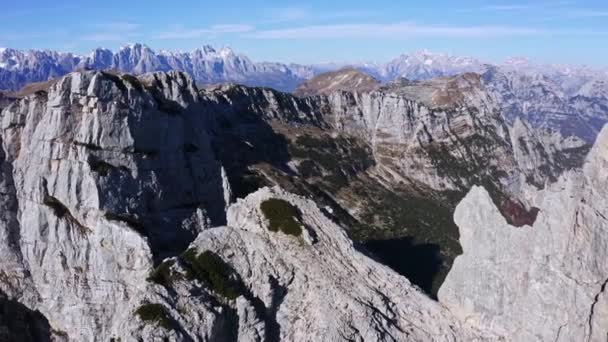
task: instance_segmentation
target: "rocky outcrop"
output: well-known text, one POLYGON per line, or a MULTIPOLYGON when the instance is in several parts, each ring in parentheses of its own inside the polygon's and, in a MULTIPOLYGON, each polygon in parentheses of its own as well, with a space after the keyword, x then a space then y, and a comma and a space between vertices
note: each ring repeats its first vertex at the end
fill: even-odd
MULTIPOLYGON (((453 319, 449 312, 415 288, 404 278, 360 253, 346 235, 343 229, 327 218, 314 202, 285 192, 278 188, 264 188, 231 206, 227 214, 229 225, 204 231, 192 245, 191 253, 200 255, 214 255, 231 268, 236 299, 228 303, 237 317, 232 325, 238 341, 376 340, 381 341, 397 341, 408 340, 431 341, 476 340, 492 337, 469 329, 453 319), (268 219, 260 208, 269 198, 286 201, 298 209, 297 223, 301 226, 300 234, 295 236, 269 230, 268 219)), ((182 265, 180 261, 169 274, 173 280, 169 288, 189 288, 192 294, 197 288, 221 299, 231 293, 215 286, 213 282, 191 283, 180 275, 182 265)), ((198 313, 185 311, 175 322, 188 321, 185 326, 196 326, 195 321, 201 317, 198 313)), ((194 339, 203 337, 191 334, 194 339)))
POLYGON ((69 332, 70 339, 92 340, 95 335, 109 336, 126 317, 131 302, 137 302, 139 293, 145 290, 145 279, 154 261, 181 252, 205 227, 224 223, 225 205, 220 166, 213 157, 207 132, 195 128, 204 126, 204 116, 194 109, 199 97, 191 79, 180 73, 151 75, 141 81, 129 76, 97 72, 81 72, 68 75, 45 91, 36 93, 10 105, 2 112, 3 174, 2 209, 2 226, 3 272, 2 290, 26 305, 43 313, 56 331, 69 332))
POLYGON ((588 157, 582 171, 569 173, 547 189, 530 194, 531 200, 540 211, 537 221, 533 225, 517 228, 507 224, 483 188, 475 187, 456 208, 455 220, 460 229, 460 240, 464 253, 455 260, 453 267, 439 292, 439 300, 461 319, 483 330, 490 329, 513 340, 540 341, 604 341, 608 331, 608 300, 605 293, 608 276, 607 241, 608 214, 604 189, 608 186, 608 127, 603 130, 588 157))

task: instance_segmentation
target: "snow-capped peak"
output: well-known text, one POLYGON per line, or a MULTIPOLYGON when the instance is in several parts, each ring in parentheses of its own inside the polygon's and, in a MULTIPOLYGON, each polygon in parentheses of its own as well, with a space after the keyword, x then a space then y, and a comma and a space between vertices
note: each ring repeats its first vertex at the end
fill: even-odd
POLYGON ((222 47, 219 52, 220 56, 224 59, 235 56, 235 54, 233 50, 229 47, 222 47))
POLYGON ((121 52, 123 50, 151 50, 147 45, 140 43, 130 43, 120 48, 121 52))

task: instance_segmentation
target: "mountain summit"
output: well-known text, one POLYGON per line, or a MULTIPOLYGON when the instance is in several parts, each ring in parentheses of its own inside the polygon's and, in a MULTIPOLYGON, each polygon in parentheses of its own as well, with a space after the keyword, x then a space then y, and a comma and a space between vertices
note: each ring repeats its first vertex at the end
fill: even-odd
POLYGON ((302 97, 324 94, 326 95, 336 91, 367 92, 375 90, 380 86, 380 82, 371 76, 353 67, 348 67, 337 71, 320 74, 303 83, 294 91, 294 95, 302 97))

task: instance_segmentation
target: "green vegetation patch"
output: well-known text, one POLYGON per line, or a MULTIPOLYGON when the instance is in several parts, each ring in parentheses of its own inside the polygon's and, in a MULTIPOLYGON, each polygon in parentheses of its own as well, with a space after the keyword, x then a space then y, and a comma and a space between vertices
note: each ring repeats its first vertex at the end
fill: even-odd
POLYGON ((175 260, 166 260, 160 264, 153 270, 148 278, 148 280, 158 284, 166 287, 170 286, 173 282, 173 278, 171 270, 171 267, 175 264, 175 260))
POLYGON ((137 309, 135 313, 142 321, 150 323, 158 323, 162 327, 168 330, 172 328, 170 319, 168 313, 166 309, 163 305, 159 304, 154 304, 148 303, 142 305, 137 309))
POLYGON ((123 166, 117 167, 104 161, 94 158, 90 158, 88 162, 90 167, 92 171, 98 174, 103 177, 105 177, 109 175, 111 171, 115 170, 130 173, 130 171, 127 167, 123 166))
POLYGON ((288 202, 280 199, 272 198, 262 202, 260 207, 265 217, 269 222, 268 227, 269 230, 275 232, 281 231, 286 234, 296 236, 300 236, 302 232, 302 228, 298 220, 300 217, 299 209, 288 202))
POLYGON ((292 157, 302 160, 298 168, 299 173, 308 180, 315 178, 319 178, 331 191, 337 191, 348 185, 350 179, 354 177, 360 172, 365 170, 374 165, 371 149, 357 138, 345 136, 334 137, 327 135, 316 136, 308 135, 302 135, 290 144, 289 150, 292 157))
POLYGON ((207 287, 216 293, 229 300, 233 300, 243 294, 244 287, 240 279, 237 274, 231 266, 223 261, 220 256, 210 251, 206 251, 197 255, 196 249, 192 248, 182 254, 182 258, 190 269, 189 276, 197 279, 204 283, 207 287))

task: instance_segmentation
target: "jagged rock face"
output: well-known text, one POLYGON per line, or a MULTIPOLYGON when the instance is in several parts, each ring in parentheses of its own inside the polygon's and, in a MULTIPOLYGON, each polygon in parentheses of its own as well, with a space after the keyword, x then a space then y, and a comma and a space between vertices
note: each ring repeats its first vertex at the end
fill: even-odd
POLYGON ((517 228, 507 224, 483 188, 474 188, 458 206, 455 215, 455 220, 460 229, 460 240, 464 253, 455 260, 454 265, 439 293, 439 299, 458 316, 483 330, 491 329, 512 340, 603 341, 608 333, 608 297, 605 292, 608 275, 607 251, 608 239, 606 232, 608 225, 605 190, 608 183, 608 128, 604 128, 588 157, 582 171, 566 175, 547 189, 531 195, 534 205, 541 209, 538 218, 534 225, 517 228))
POLYGON ((413 80, 423 80, 437 77, 450 76, 468 72, 480 72, 484 67, 482 63, 472 58, 452 56, 444 54, 435 54, 428 51, 422 50, 409 55, 402 55, 394 59, 386 64, 377 66, 373 68, 364 68, 378 75, 381 80, 391 81, 400 78, 405 78, 413 80))
POLYGON ((274 112, 262 109, 277 103, 293 103, 293 121, 312 122, 317 118, 296 110, 301 103, 289 98, 273 98, 267 90, 225 89, 226 95, 212 91, 200 97, 190 79, 178 73, 148 75, 139 79, 99 72, 82 72, 68 75, 44 92, 38 92, 10 105, 2 113, 2 204, 8 209, 2 211, 2 234, 3 291, 46 316, 55 339, 83 340, 134 339, 206 340, 221 341, 236 335, 240 340, 265 340, 277 337, 293 340, 353 338, 399 340, 411 337, 419 340, 470 339, 478 336, 452 319, 451 315, 395 273, 358 253, 341 229, 322 214, 315 204, 277 190, 259 192, 228 210, 228 227, 211 229, 201 234, 193 246, 199 251, 213 251, 232 266, 247 290, 234 301, 225 301, 204 281, 188 279, 193 267, 184 256, 177 258, 169 274, 176 279, 172 284, 156 285, 147 280, 153 268, 153 257, 161 257, 192 235, 214 224, 230 196, 220 165, 215 161, 206 128, 216 128, 204 114, 230 103, 234 108, 223 113, 228 120, 254 104, 246 98, 264 97, 269 101, 257 108, 271 118, 278 116, 280 107, 274 112), (301 239, 269 232, 260 219, 260 201, 275 196, 291 201, 302 213, 301 220, 308 228, 301 239), (327 297, 340 295, 349 308, 339 310, 326 302, 327 297), (310 323, 293 323, 296 316, 311 317, 310 323), (288 253, 277 259, 277 250, 288 253), (327 289, 315 294, 316 287, 327 289), (233 254, 227 254, 230 242, 233 254))
POLYGON ((0 49, 0 89, 15 90, 19 89, 25 85, 34 82, 45 81, 51 78, 62 76, 74 70, 77 66, 80 60, 79 56, 69 53, 60 53, 52 51, 41 51, 33 50, 26 52, 13 49, 0 49))
MULTIPOLYGON (((234 269, 235 275, 243 285, 242 294, 230 304, 238 314, 238 324, 233 325, 239 341, 381 340, 386 341, 419 340, 431 341, 473 340, 488 336, 479 335, 452 319, 451 314, 410 285, 408 281, 387 268, 366 257, 357 251, 342 229, 326 217, 313 202, 275 188, 265 188, 232 205, 228 212, 228 226, 208 230, 202 233, 192 246, 197 253, 213 252, 234 269), (298 221, 302 226, 301 236, 294 236, 269 230, 267 218, 260 209, 262 203, 271 198, 284 200, 295 206, 300 214, 298 221)), ((179 264, 171 274, 176 280, 172 286, 185 286, 179 275, 179 264)), ((193 312, 178 319, 193 319, 193 312)))
POLYGON ((369 92, 374 90, 380 86, 380 82, 368 75, 353 68, 347 68, 334 72, 325 73, 317 76, 303 83, 294 90, 294 95, 301 97, 311 96, 323 94, 328 95, 334 92, 340 91, 359 92, 369 92))
POLYGON ((235 124, 245 119, 248 114, 251 119, 256 118, 267 122, 276 121, 288 124, 303 124, 328 127, 319 104, 311 99, 300 100, 291 95, 266 88, 251 88, 232 84, 207 87, 201 93, 206 109, 210 112, 222 114, 216 116, 217 121, 227 121, 235 124))
POLYGON ((70 338, 91 341, 98 333, 107 337, 128 314, 129 301, 137 301, 153 260, 182 251, 205 226, 223 224, 225 203, 220 166, 214 159, 206 131, 194 129, 205 126, 205 117, 195 109, 198 94, 192 80, 179 73, 152 75, 140 81, 128 76, 120 76, 99 72, 83 72, 68 75, 44 92, 40 92, 14 103, 2 111, 3 149, 2 205, 10 210, 2 211, 3 264, 7 265, 1 288, 8 294, 18 298, 29 307, 41 310, 56 331, 69 332, 70 338))
MULTIPOLYGON (((518 156, 509 129, 500 112, 499 104, 484 88, 476 74, 466 74, 461 76, 422 82, 399 81, 368 94, 332 94, 328 99, 334 126, 339 130, 364 136, 374 150, 374 157, 387 179, 393 178, 394 182, 406 182, 409 178, 440 191, 465 191, 472 185, 481 183, 488 178, 496 182, 500 190, 515 194, 521 185, 520 174, 541 183, 548 176, 560 174, 560 167, 549 158, 530 160, 529 153, 523 152, 518 156), (520 170, 519 164, 531 163, 543 172, 528 166, 520 170)), ((546 157, 552 154, 544 144, 535 144, 535 148, 546 157)), ((524 134, 534 140, 533 135, 520 129, 518 134, 524 134)))
POLYGON ((497 94, 504 112, 507 119, 513 121, 518 118, 528 121, 535 127, 548 128, 560 132, 564 136, 575 136, 583 139, 589 143, 593 143, 599 131, 608 120, 606 113, 606 89, 602 85, 605 81, 601 79, 591 79, 584 73, 576 78, 580 79, 572 89, 568 86, 572 81, 564 80, 562 75, 553 75, 548 72, 540 72, 536 70, 489 67, 482 78, 489 89, 497 94))

